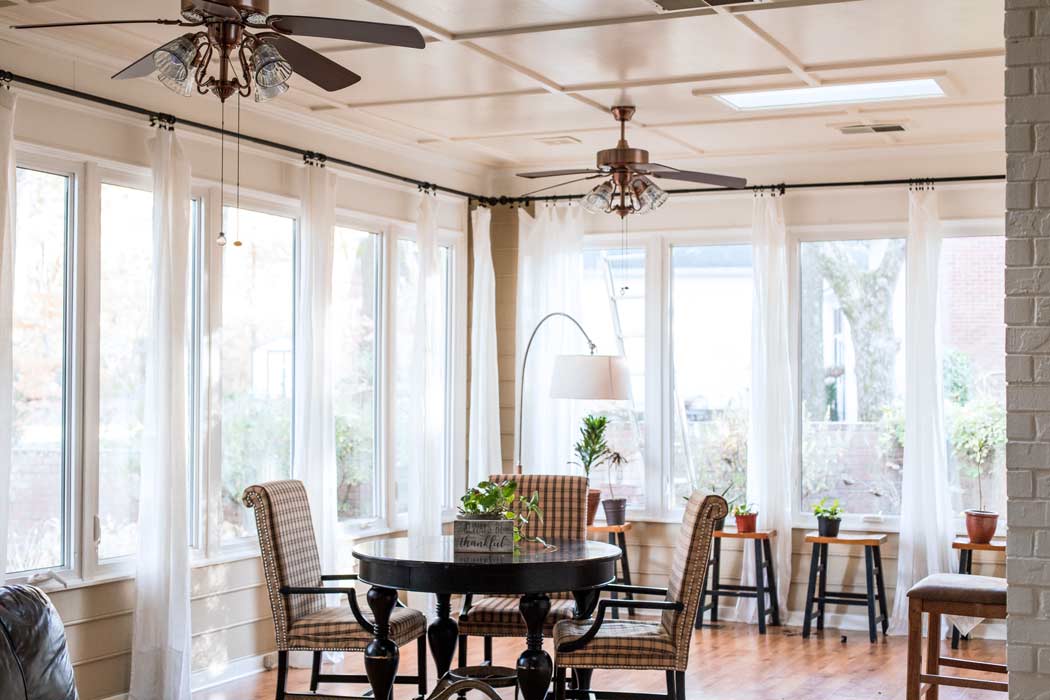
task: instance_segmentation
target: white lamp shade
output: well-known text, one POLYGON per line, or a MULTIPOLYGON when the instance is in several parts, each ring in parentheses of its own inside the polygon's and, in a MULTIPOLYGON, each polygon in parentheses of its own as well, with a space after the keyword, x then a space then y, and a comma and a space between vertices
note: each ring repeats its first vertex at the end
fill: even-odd
POLYGON ((555 358, 552 382, 551 398, 599 400, 626 400, 630 398, 630 376, 625 359, 621 356, 597 355, 562 355, 555 358))

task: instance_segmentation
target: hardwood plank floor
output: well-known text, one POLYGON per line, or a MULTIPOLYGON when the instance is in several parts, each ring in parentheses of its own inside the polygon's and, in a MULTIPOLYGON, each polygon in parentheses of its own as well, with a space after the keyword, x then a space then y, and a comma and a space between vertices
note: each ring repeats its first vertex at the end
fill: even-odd
MULTIPOLYGON (((771 628, 766 636, 759 635, 755 626, 721 622, 718 627, 694 631, 687 675, 687 696, 693 700, 903 700, 906 659, 906 638, 892 636, 886 641, 870 645, 866 632, 826 630, 804 641, 798 628, 771 628)), ((273 670, 194 694, 194 700, 273 700, 276 676, 273 670)), ((596 671, 593 687, 644 692, 664 692, 664 678, 661 672, 621 671, 596 671)), ((955 656, 1000 662, 1005 658, 1005 642, 974 640, 962 643, 955 656)), ((521 639, 496 639, 493 652, 497 663, 511 666, 524 645, 521 639)), ((941 687, 940 700, 990 700, 1003 694, 941 687)), ((289 690, 307 690, 309 670, 292 670, 289 690)), ((361 654, 351 655, 342 663, 341 672, 363 673, 361 654)), ((416 688, 412 685, 395 685, 394 700, 411 700, 416 688)), ((401 669, 408 674, 414 670, 415 648, 402 652, 401 669)), ((321 691, 360 694, 362 687, 323 685, 321 691)), ((471 639, 470 662, 481 661, 481 639, 471 639)), ((972 674, 976 677, 1003 678, 987 674, 972 674)), ((513 690, 505 690, 503 696, 513 698, 513 690)), ((943 654, 952 655, 945 642, 943 654)), ((433 675, 433 662, 428 665, 433 675)))

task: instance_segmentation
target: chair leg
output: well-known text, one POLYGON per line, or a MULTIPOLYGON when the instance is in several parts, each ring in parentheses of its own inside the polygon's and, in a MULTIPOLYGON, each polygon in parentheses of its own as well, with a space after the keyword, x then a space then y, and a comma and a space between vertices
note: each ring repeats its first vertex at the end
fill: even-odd
POLYGON ((922 652, 922 612, 921 603, 915 600, 909 600, 909 609, 908 640, 906 686, 906 700, 920 700, 920 672, 922 652))
POLYGON ((418 680, 417 685, 420 699, 426 698, 427 694, 427 637, 424 633, 417 641, 417 676, 418 680))
POLYGON ((762 542, 756 539, 754 542, 754 555, 756 598, 756 609, 759 633, 764 635, 766 632, 766 607, 765 574, 763 555, 762 542))
POLYGON ((493 660, 493 638, 490 636, 485 636, 483 645, 484 647, 484 662, 489 665, 491 665, 493 660))
POLYGON ((819 544, 813 544, 807 590, 804 606, 803 630, 802 635, 804 639, 810 636, 813 605, 816 590, 817 570, 818 572, 820 553, 819 544))
MULTIPOLYGON (((926 666, 926 674, 938 675, 939 671, 941 627, 941 614, 930 612, 928 616, 928 640, 926 666)), ((931 683, 926 693, 927 700, 938 700, 939 694, 939 686, 931 683)))
POLYGON ((278 674, 276 686, 275 700, 285 700, 288 669, 288 651, 278 651, 278 674))
POLYGON ((772 618, 771 622, 773 626, 777 626, 781 625, 777 586, 773 555, 770 540, 768 539, 762 541, 763 550, 765 555, 765 566, 766 582, 769 593, 772 618))
POLYGON ((311 678, 310 683, 310 688, 311 692, 316 692, 318 687, 323 652, 313 651, 311 678))
POLYGON ((685 679, 685 671, 675 671, 676 685, 676 700, 686 700, 685 679))
POLYGON ((871 643, 875 643, 878 639, 877 635, 876 620, 876 605, 874 563, 873 547, 865 546, 865 578, 867 602, 867 609, 869 633, 869 639, 871 643))
POLYGON ((672 670, 665 671, 667 690, 667 696, 668 700, 678 700, 677 696, 677 692, 675 672, 672 670))
POLYGON ((828 561, 828 544, 820 544, 820 560, 818 584, 818 608, 817 629, 823 631, 825 621, 826 599, 827 579, 829 562, 828 561))
POLYGON ((467 660, 468 646, 468 639, 467 635, 459 635, 458 640, 458 659, 459 667, 466 667, 468 664, 467 660))
POLYGON ((566 671, 565 667, 559 666, 555 668, 554 679, 554 700, 565 700, 566 688, 566 671))
POLYGON ((874 546, 873 551, 876 577, 876 584, 880 613, 882 617, 882 632, 884 637, 888 633, 889 621, 889 615, 887 605, 887 600, 885 588, 884 575, 880 546, 874 546))

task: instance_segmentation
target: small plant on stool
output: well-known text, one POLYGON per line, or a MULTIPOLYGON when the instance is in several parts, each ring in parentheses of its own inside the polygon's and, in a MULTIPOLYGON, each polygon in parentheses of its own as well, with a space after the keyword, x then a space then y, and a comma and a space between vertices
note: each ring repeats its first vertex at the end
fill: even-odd
POLYGON ((738 533, 754 533, 757 528, 757 524, 758 510, 751 504, 742 503, 732 506, 731 513, 735 519, 736 527, 738 533))
POLYGON ((812 510, 818 521, 818 534, 822 537, 838 537, 842 516, 845 512, 836 498, 830 505, 826 505, 827 498, 823 498, 813 506, 812 510))

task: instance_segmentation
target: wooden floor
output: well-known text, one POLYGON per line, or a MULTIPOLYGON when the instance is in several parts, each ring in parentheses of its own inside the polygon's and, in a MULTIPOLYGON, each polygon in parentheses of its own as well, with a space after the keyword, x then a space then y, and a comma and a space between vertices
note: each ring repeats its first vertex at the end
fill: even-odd
MULTIPOLYGON (((718 629, 707 628, 694 632, 686 683, 688 700, 896 700, 904 698, 906 639, 894 636, 883 642, 869 644, 866 632, 849 631, 844 642, 841 633, 832 629, 804 641, 798 628, 773 628, 763 638, 754 626, 721 622, 718 629)), ((194 694, 194 700, 273 700, 277 673, 271 671, 194 694)), ((594 678, 594 688, 664 692, 664 677, 661 672, 625 671, 596 671, 594 678)), ((963 643, 954 655, 1003 663, 1005 656, 1005 642, 975 640, 963 643)), ((496 639, 494 649, 496 664, 512 665, 524 645, 521 639, 496 639)), ((1004 694, 943 687, 940 691, 941 700, 991 700, 1004 694)), ((294 670, 288 690, 307 690, 309 670, 294 670)), ((343 662, 344 672, 363 673, 361 654, 353 654, 343 662)), ((359 694, 364 688, 322 684, 320 691, 359 694)), ((409 700, 415 691, 415 685, 397 685, 394 690, 395 700, 409 700)), ((402 671, 414 672, 415 648, 402 653, 402 671)), ((472 640, 470 661, 480 660, 481 639, 472 640)), ((502 693, 511 699, 513 690, 502 693)), ((946 644, 944 654, 951 654, 946 644)))

